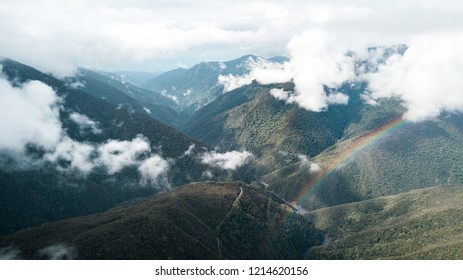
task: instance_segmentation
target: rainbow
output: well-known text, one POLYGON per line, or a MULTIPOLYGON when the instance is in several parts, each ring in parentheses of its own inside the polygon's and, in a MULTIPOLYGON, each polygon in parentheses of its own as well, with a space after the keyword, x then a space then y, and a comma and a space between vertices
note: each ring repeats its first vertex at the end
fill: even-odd
POLYGON ((304 186, 302 190, 292 203, 297 205, 302 201, 309 198, 321 185, 332 177, 333 174, 340 168, 357 157, 368 148, 376 144, 381 140, 391 135, 405 125, 406 122, 401 115, 386 124, 359 137, 354 140, 350 144, 346 146, 325 164, 319 172, 304 186))

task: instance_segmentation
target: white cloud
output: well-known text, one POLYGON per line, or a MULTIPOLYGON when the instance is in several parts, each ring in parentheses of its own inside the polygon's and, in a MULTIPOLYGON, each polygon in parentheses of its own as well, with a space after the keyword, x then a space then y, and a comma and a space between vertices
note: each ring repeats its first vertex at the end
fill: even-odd
POLYGON ((235 44, 251 37, 253 32, 246 30, 236 30, 220 27, 215 18, 196 18, 188 13, 188 6, 193 7, 195 12, 201 12, 202 5, 181 5, 183 9, 172 9, 171 4, 143 1, 100 1, 70 0, 63 5, 56 1, 38 0, 11 1, 5 0, 0 5, 0 30, 3 36, 0 40, 0 48, 4 55, 38 67, 42 70, 49 71, 60 76, 75 74, 77 64, 88 66, 115 65, 122 66, 126 63, 133 63, 155 58, 162 59, 187 50, 209 44, 235 44))
POLYGON ((102 132, 102 130, 98 128, 98 123, 92 120, 88 117, 86 115, 80 114, 76 112, 72 112, 69 116, 70 119, 74 122, 80 126, 81 131, 86 131, 84 130, 89 129, 92 133, 97 134, 103 133, 102 132))
MULTIPOLYGON (((179 103, 178 98, 177 96, 171 95, 167 93, 167 90, 162 90, 161 92, 161 96, 162 95, 171 99, 178 104, 179 103)), ((172 90, 175 91, 175 87, 173 87, 172 90)))
POLYGON ((219 75, 218 77, 218 81, 224 88, 224 92, 228 92, 240 87, 251 84, 253 79, 250 75, 239 76, 231 75, 233 74, 230 74, 226 75, 219 75))
POLYGON ((47 161, 54 162, 58 162, 63 160, 69 163, 69 167, 61 167, 60 169, 64 171, 69 169, 73 170, 77 170, 85 174, 89 174, 96 165, 92 160, 92 156, 95 152, 95 147, 92 145, 78 142, 73 140, 66 136, 61 141, 55 148, 54 151, 47 153, 44 158, 47 161))
POLYGON ((183 156, 190 156, 192 154, 194 147, 195 149, 195 144, 191 144, 187 150, 185 151, 183 156))
MULTIPOLYGON (((45 153, 44 160, 55 162, 61 160, 69 161, 69 167, 87 173, 93 168, 93 164, 88 160, 94 149, 92 146, 76 142, 68 137, 63 130, 59 117, 58 105, 60 100, 52 88, 38 81, 31 81, 24 84, 20 87, 14 87, 4 78, 0 76, 0 119, 5 120, 0 122, 0 148, 3 152, 17 157, 21 162, 25 162, 29 159, 25 155, 25 150, 27 145, 32 144, 44 149, 45 153)), ((96 124, 84 116, 79 114, 71 114, 71 119, 82 125, 94 125, 96 124)))
POLYGON ((68 88, 75 89, 81 89, 85 88, 85 83, 80 81, 74 81, 72 82, 66 83, 66 85, 68 88))
POLYGON ((177 61, 176 66, 177 68, 184 69, 188 69, 188 65, 178 62, 177 61))
POLYGON ((150 109, 149 109, 145 107, 143 107, 144 111, 149 114, 151 114, 151 113, 150 109))
POLYGON ((345 94, 338 92, 339 93, 334 93, 327 95, 326 102, 327 100, 327 104, 341 104, 345 105, 348 104, 349 97, 345 94))
POLYGON ((384 65, 385 48, 380 47, 373 51, 367 51, 367 45, 352 40, 344 34, 332 34, 320 29, 315 29, 300 34, 292 39, 288 45, 291 61, 280 64, 263 61, 249 64, 249 73, 242 76, 219 76, 219 81, 227 91, 251 83, 253 79, 262 84, 278 83, 292 80, 295 84, 295 92, 287 92, 280 89, 271 89, 270 94, 278 99, 297 104, 301 107, 316 112, 326 109, 331 104, 347 104, 350 98, 344 93, 335 91, 345 82, 364 80, 368 81, 371 93, 363 95, 365 102, 374 105, 379 98, 397 97, 401 99, 408 110, 404 117, 413 121, 421 121, 439 116, 443 112, 463 112, 463 95, 460 90, 463 85, 463 56, 460 50, 463 46, 463 31, 412 36, 406 40, 408 48, 403 56, 397 53, 390 56, 384 65), (356 74, 355 61, 367 59, 373 72, 368 72, 364 67, 360 69, 360 77, 356 74), (326 91, 325 86, 332 90, 326 91))
POLYGON ((225 70, 227 68, 226 64, 222 61, 219 62, 219 67, 221 70, 225 70))
POLYGON ((79 171, 86 175, 90 173, 95 167, 104 167, 110 175, 117 173, 127 167, 137 167, 141 179, 140 181, 143 186, 149 184, 156 185, 161 177, 165 176, 169 168, 169 162, 158 155, 151 153, 150 142, 144 137, 139 135, 130 141, 110 140, 102 144, 98 144, 80 143, 66 136, 60 142, 53 151, 49 152, 44 156, 44 160, 56 163, 63 161, 67 163, 64 167, 57 167, 62 171, 79 171))
MULTIPOLYGON (((160 156, 152 153, 149 141, 141 135, 129 141, 110 140, 102 144, 98 144, 80 143, 66 136, 62 140, 53 150, 45 154, 44 160, 55 163, 66 162, 65 166, 57 166, 62 171, 79 171, 85 175, 88 174, 97 167, 104 167, 107 171, 109 175, 115 174, 128 167, 136 167, 140 175, 142 185, 156 185, 162 177, 166 175, 170 167, 168 161, 164 159, 160 156)), ((166 181, 162 183, 168 184, 166 181)))
POLYGON ((282 89, 277 89, 275 88, 270 90, 270 94, 275 98, 281 100, 287 100, 289 96, 290 92, 288 92, 282 89))
POLYGON ((0 76, 0 121, 0 146, 0 150, 11 152, 22 153, 26 144, 34 144, 49 149, 53 148, 59 143, 62 133, 62 129, 58 109, 59 99, 51 87, 38 81, 31 81, 24 84, 20 87, 13 87, 5 78, 0 76))
POLYGON ((126 141, 110 140, 104 144, 100 145, 97 150, 99 155, 97 162, 101 164, 107 168, 109 174, 113 174, 118 172, 125 167, 132 166, 138 164, 140 156, 145 154, 150 153, 151 149, 149 143, 145 137, 140 135, 130 141, 126 141))
POLYGON ((250 84, 254 80, 262 84, 280 83, 294 81, 296 90, 292 93, 287 93, 272 91, 272 95, 276 94, 279 99, 285 99, 289 103, 297 103, 300 107, 316 112, 324 110, 330 104, 347 104, 348 98, 345 94, 339 93, 327 94, 324 87, 337 88, 345 82, 356 78, 354 64, 355 58, 346 54, 349 50, 349 45, 339 43, 336 35, 317 29, 313 29, 304 32, 299 35, 294 37, 289 43, 288 48, 290 52, 291 61, 283 63, 274 63, 261 59, 249 64, 249 73, 240 77, 230 75, 226 76, 219 76, 219 83, 221 83, 226 91, 245 85, 250 84))
POLYGON ((201 159, 203 163, 213 167, 217 167, 226 170, 234 170, 243 165, 247 163, 253 157, 252 153, 246 151, 240 152, 236 151, 232 151, 223 153, 220 153, 214 151, 208 152, 203 154, 201 159))
POLYGON ((21 252, 18 248, 10 246, 8 247, 0 248, 0 260, 15 260, 20 259, 21 252))
POLYGON ((352 5, 342 6, 334 5, 336 6, 329 6, 325 4, 320 4, 311 5, 307 8, 306 12, 311 22, 321 24, 325 24, 334 21, 350 21, 363 18, 371 14, 373 11, 371 8, 359 6, 352 5))
MULTIPOLYGON (((63 129, 59 117, 59 99, 53 89, 39 81, 31 81, 24 84, 20 87, 14 87, 4 78, 0 76, 0 119, 5 120, 0 122, 0 152, 16 157, 25 163, 28 159, 25 155, 26 145, 33 144, 44 149, 43 159, 33 161, 39 164, 44 161, 56 163, 61 171, 79 171, 86 175, 96 167, 101 166, 105 167, 110 175, 114 174, 129 166, 140 166, 139 170, 143 180, 154 180, 160 174, 167 171, 168 166, 162 165, 164 160, 158 156, 151 153, 151 149, 149 141, 141 135, 129 141, 110 140, 103 144, 87 143, 81 143, 70 138, 63 129), (149 166, 153 165, 156 159, 160 162, 154 171, 150 171, 149 166), (163 167, 163 172, 159 173, 159 167, 163 167)), ((81 114, 73 112, 68 117, 83 129, 90 128, 94 134, 101 132, 96 122, 81 114)))
POLYGON ((285 63, 281 64, 272 62, 262 58, 258 57, 257 59, 249 58, 243 66, 243 67, 249 71, 247 74, 240 76, 230 74, 226 75, 218 75, 218 81, 224 88, 224 92, 228 92, 237 88, 247 85, 251 84, 254 79, 261 84, 280 83, 291 81, 292 77, 291 72, 287 71, 287 64, 285 63))
POLYGON ((140 167, 139 165, 138 170, 141 176, 141 180, 143 185, 150 184, 156 184, 160 178, 160 177, 165 176, 169 168, 169 162, 157 155, 154 155, 149 158, 141 162, 140 167))
POLYGON ((51 260, 68 260, 75 259, 77 254, 75 248, 66 245, 58 244, 56 245, 52 245, 45 248, 39 250, 39 254, 42 255, 51 260))
POLYGON ((364 78, 368 80, 372 99, 391 97, 398 97, 402 99, 407 109, 406 118, 413 121, 420 121, 436 117, 443 112, 463 112, 463 55, 461 51, 463 47, 463 33, 445 34, 420 36, 415 38, 408 43, 409 47, 403 56, 397 55, 391 56, 385 65, 380 65, 378 71, 374 73, 366 74, 364 78))
POLYGON ((187 96, 191 94, 193 92, 191 91, 193 90, 190 89, 186 90, 183 94, 183 96, 187 96))
POLYGON ((354 57, 346 56, 349 46, 344 44, 340 44, 336 35, 320 30, 309 30, 294 38, 289 42, 288 47, 291 53, 291 60, 289 64, 295 85, 296 93, 288 98, 288 102, 294 102, 299 104, 303 108, 313 111, 320 111, 326 108, 329 104, 340 101, 343 103, 346 101, 338 98, 330 98, 324 90, 324 86, 331 88, 337 88, 344 82, 355 78, 354 65, 354 57))
POLYGON ((317 163, 310 161, 308 156, 300 154, 298 154, 298 157, 300 161, 300 166, 303 167, 308 168, 311 173, 315 173, 321 170, 320 166, 317 163))
MULTIPOLYGON (((328 95, 323 91, 323 85, 336 88, 344 81, 354 79, 352 62, 354 58, 345 55, 347 51, 355 51, 360 57, 367 47, 405 43, 412 47, 402 60, 395 63, 391 60, 376 76, 371 76, 373 96, 396 96, 402 98, 409 110, 408 118, 415 120, 431 118, 444 111, 460 111, 459 98, 453 94, 445 95, 442 101, 434 99, 436 90, 426 90, 419 96, 410 93, 420 89, 418 85, 412 85, 412 75, 428 78, 430 88, 436 88, 430 81, 445 81, 439 84, 446 88, 447 77, 431 71, 419 74, 414 69, 419 69, 426 62, 429 68, 438 67, 445 69, 459 70, 460 61, 455 49, 444 47, 443 43, 456 47, 463 31, 463 6, 460 1, 450 0, 372 1, 354 0, 347 2, 339 0, 320 1, 253 1, 236 0, 233 5, 220 1, 160 1, 136 0, 100 1, 70 0, 64 5, 52 0, 2 0, 0 6, 0 47, 3 56, 11 57, 44 70, 60 75, 72 74, 77 64, 89 67, 112 68, 131 67, 141 70, 165 63, 172 69, 178 61, 191 65, 200 61, 231 59, 247 53, 254 53, 268 57, 276 55, 287 55, 292 60, 282 65, 254 65, 249 74, 242 77, 230 76, 221 76, 220 81, 228 91, 256 80, 264 84, 293 80, 297 88, 288 96, 287 100, 309 110, 319 111, 334 103, 344 104, 347 100, 342 94, 328 95), (388 77, 393 79, 392 70, 407 67, 404 83, 388 84, 387 89, 377 90, 382 81, 388 77), (449 51, 441 60, 428 61, 421 58, 426 54, 437 58, 443 55, 431 52, 431 48, 449 51), (445 59, 457 55, 457 60, 445 59), (429 51, 425 49, 427 43, 430 47, 429 51), (434 36, 436 41, 428 40, 434 36), (442 39, 441 46, 436 45, 442 39), (420 40, 427 42, 421 45, 420 40)), ((450 76, 449 84, 458 85, 457 78, 450 76)))
POLYGON ((213 178, 214 177, 212 171, 208 169, 207 170, 203 172, 201 177, 208 180, 213 178))

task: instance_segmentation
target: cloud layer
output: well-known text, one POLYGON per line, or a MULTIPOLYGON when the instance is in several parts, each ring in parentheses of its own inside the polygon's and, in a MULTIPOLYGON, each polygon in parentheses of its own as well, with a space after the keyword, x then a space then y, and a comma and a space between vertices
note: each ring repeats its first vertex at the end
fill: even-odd
POLYGON ((67 0, 65 6, 55 0, 2 0, 0 6, 0 48, 3 55, 60 75, 72 74, 76 65, 108 69, 129 67, 133 69, 156 70, 161 64, 167 70, 179 65, 191 65, 200 61, 232 59, 247 53, 254 53, 262 56, 289 55, 285 47, 290 40, 311 29, 323 29, 332 34, 345 33, 356 41, 403 43, 407 36, 421 33, 461 29, 463 9, 460 1, 411 0, 406 2, 394 0, 388 2, 355 0, 348 1, 334 0, 325 1, 319 0, 311 1, 295 0, 285 1, 235 0, 232 5, 225 1, 174 1, 126 0, 110 1, 67 0))
POLYGON ((339 44, 336 36, 317 29, 306 31, 294 37, 288 44, 288 48, 290 52, 290 61, 283 63, 276 63, 268 61, 262 59, 249 63, 249 73, 242 76, 219 76, 218 81, 223 85, 225 90, 228 91, 244 85, 250 84, 254 80, 262 84, 282 83, 293 81, 295 84, 295 91, 284 93, 280 91, 274 91, 270 93, 278 99, 286 100, 289 103, 296 103, 303 108, 309 110, 318 112, 326 109, 329 104, 347 104, 348 100, 347 95, 339 92, 327 93, 324 87, 337 88, 346 81, 355 79, 355 62, 354 57, 346 55, 348 50, 346 45, 339 44))
POLYGON ((295 37, 287 44, 291 54, 289 62, 277 63, 262 60, 248 64, 249 73, 242 76, 219 76, 219 83, 223 84, 226 91, 250 84, 254 80, 262 84, 268 84, 294 81, 296 91, 290 92, 277 88, 270 90, 270 94, 277 99, 296 104, 305 109, 318 112, 324 110, 331 104, 347 104, 349 100, 347 94, 336 91, 344 82, 368 81, 368 91, 363 95, 369 104, 375 104, 381 98, 399 97, 408 110, 404 117, 411 121, 420 121, 435 118, 443 112, 463 112, 463 95, 460 90, 463 86, 463 56, 460 51, 463 46, 463 32, 415 36, 407 42, 407 48, 404 53, 397 53, 396 47, 377 47, 375 51, 368 51, 367 45, 361 47, 345 38, 337 37, 320 30, 314 30, 295 37), (364 61, 369 67, 358 67, 360 61, 364 61), (391 53, 394 48, 396 53, 391 53))
POLYGON ((413 121, 419 121, 437 117, 443 112, 463 112, 463 54, 461 50, 463 46, 463 33, 449 33, 451 34, 427 35, 418 37, 409 42, 409 47, 403 56, 395 55, 389 58, 384 65, 380 65, 377 72, 368 74, 364 77, 369 83, 369 88, 373 99, 389 97, 398 97, 403 100, 407 109, 406 118, 413 121))
MULTIPOLYGON (((0 155, 7 155, 16 159, 18 163, 27 166, 49 162, 56 163, 59 170, 64 171, 78 171, 85 175, 90 173, 97 167, 103 167, 109 175, 113 175, 128 167, 136 167, 139 172, 142 184, 148 184, 155 185, 161 177, 165 176, 169 168, 169 162, 158 155, 152 153, 150 142, 144 136, 140 135, 129 141, 109 140, 104 143, 84 143, 76 141, 69 137, 61 125, 59 108, 60 100, 51 87, 39 81, 31 81, 24 84, 20 87, 13 87, 5 78, 0 76, 0 119, 5 120, 0 122, 0 155), (43 150, 43 156, 39 159, 28 158, 28 150, 30 146, 43 150)), ((101 133, 97 123, 81 113, 72 112, 68 118, 78 124, 81 129, 89 129, 94 133, 101 133)))
MULTIPOLYGON (((152 153, 149 141, 141 135, 129 141, 109 140, 101 144, 95 144, 81 143, 73 140, 66 136, 62 140, 53 151, 46 154, 44 159, 48 161, 57 163, 64 160, 69 163, 65 168, 61 168, 62 171, 78 171, 84 174, 89 174, 95 167, 103 167, 110 176, 120 172, 125 168, 130 167, 136 167, 140 175, 140 183, 143 185, 149 185, 156 186, 159 181, 166 176, 170 166, 168 160, 164 159, 160 156, 152 153)), ((166 187, 168 182, 163 182, 166 187)))
POLYGON ((52 88, 47 85, 37 81, 31 81, 26 83, 20 87, 13 87, 4 77, 0 76, 0 120, 0 132, 0 151, 5 150, 10 152, 23 153, 26 144, 34 144, 49 149, 55 147, 60 141, 62 133, 61 123, 59 120, 59 112, 58 108, 59 100, 52 88))
MULTIPOLYGON (((235 0, 232 5, 224 1, 171 1, 127 0, 109 1, 68 0, 65 5, 53 0, 3 0, 0 5, 0 48, 3 56, 10 57, 60 76, 72 74, 78 64, 87 67, 98 67, 106 70, 124 67, 141 70, 151 70, 160 65, 168 65, 164 70, 180 65, 191 65, 200 61, 232 59, 248 53, 264 56, 287 55, 291 60, 283 65, 255 61, 249 74, 241 77, 221 76, 219 80, 228 91, 256 80, 264 84, 295 81, 296 91, 278 97, 312 111, 321 111, 331 104, 345 104, 349 100, 343 92, 325 91, 325 87, 335 89, 345 81, 364 79, 370 82, 371 101, 379 98, 400 97, 408 109, 407 118, 416 121, 432 118, 443 112, 458 112, 462 110, 462 99, 456 89, 461 87, 459 74, 463 64, 459 52, 463 30, 463 4, 459 1, 412 0, 407 2, 395 0, 385 2, 356 0, 276 1, 235 0), (368 47, 396 45, 407 44, 409 49, 402 58, 393 57, 374 74, 357 77, 353 61, 366 56, 368 47)), ((57 133, 49 135, 51 142, 57 133)))

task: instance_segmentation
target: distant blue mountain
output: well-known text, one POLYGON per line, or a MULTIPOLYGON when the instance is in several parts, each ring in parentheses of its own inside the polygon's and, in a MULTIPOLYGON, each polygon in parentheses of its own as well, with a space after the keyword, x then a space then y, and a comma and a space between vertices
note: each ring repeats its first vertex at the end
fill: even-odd
POLYGON ((212 101, 223 92, 223 88, 218 82, 218 75, 243 75, 249 72, 249 64, 259 59, 280 63, 288 60, 287 58, 280 56, 267 59, 254 55, 246 55, 237 59, 223 62, 218 61, 210 62, 203 62, 195 65, 188 69, 177 69, 166 72, 149 80, 143 84, 145 88, 159 92, 176 100, 179 106, 185 108, 189 107, 193 111, 212 101))

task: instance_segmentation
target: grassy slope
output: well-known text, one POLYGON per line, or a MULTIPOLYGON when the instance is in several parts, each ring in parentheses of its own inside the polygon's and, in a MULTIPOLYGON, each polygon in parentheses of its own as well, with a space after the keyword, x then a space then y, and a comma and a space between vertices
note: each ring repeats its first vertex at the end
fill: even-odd
POLYGON ((311 251, 312 257, 324 259, 375 259, 379 258, 388 259, 463 259, 463 206, 461 202, 463 198, 463 186, 444 186, 410 191, 406 193, 353 203, 318 209, 306 215, 315 225, 326 233, 330 244, 326 246, 319 246, 311 251))
POLYGON ((0 247, 14 246, 20 249, 24 258, 41 258, 40 249, 51 245, 62 244, 75 248, 78 258, 87 259, 218 259, 222 258, 239 259, 281 258, 288 259, 301 258, 306 248, 320 243, 319 236, 311 224, 301 216, 295 214, 292 208, 275 200, 256 189, 240 183, 205 183, 191 184, 159 196, 150 198, 140 203, 114 208, 99 214, 50 223, 34 228, 28 229, 0 238, 0 247), (218 248, 220 242, 220 253, 218 248))

